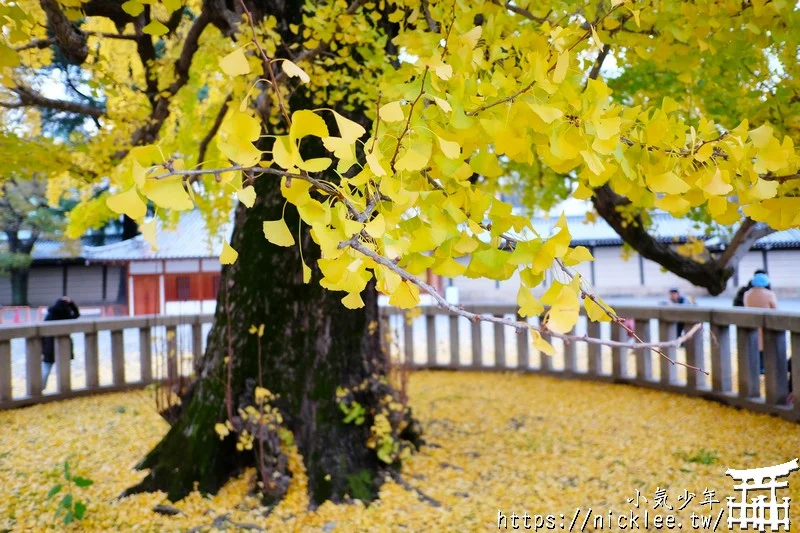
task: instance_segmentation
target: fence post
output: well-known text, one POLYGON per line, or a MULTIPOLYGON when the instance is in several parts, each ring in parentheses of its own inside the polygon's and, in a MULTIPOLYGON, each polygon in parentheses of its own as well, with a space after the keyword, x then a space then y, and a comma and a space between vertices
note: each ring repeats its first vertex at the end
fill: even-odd
MULTIPOLYGON (((651 349, 641 348, 636 350, 636 376, 638 380, 648 382, 652 380, 652 356, 651 349)), ((651 331, 649 319, 635 319, 634 323, 634 327, 636 335, 642 342, 647 343, 651 342, 651 331)))
POLYGON ((173 383, 177 381, 179 376, 178 357, 178 349, 177 326, 166 326, 167 364, 167 375, 169 383, 173 383))
POLYGON ((741 398, 752 398, 760 396, 760 381, 759 377, 760 373, 759 365, 758 342, 757 330, 752 328, 748 328, 737 325, 737 351, 738 373, 738 393, 741 398))
POLYGON ((788 389, 788 365, 787 360, 785 332, 764 327, 763 332, 765 383, 766 400, 769 405, 783 405, 787 403, 788 389))
POLYGON ((58 392, 63 394, 71 391, 71 368, 70 368, 72 349, 71 339, 69 335, 60 335, 55 337, 56 363, 57 376, 58 392))
MULTIPOLYGON (((612 376, 617 379, 627 377, 627 361, 629 350, 627 347, 612 347, 612 376)), ((611 330, 612 340, 619 342, 624 342, 627 332, 619 323, 611 322, 611 330)))
MULTIPOLYGON (((573 340, 563 340, 564 360, 564 372, 568 374, 576 373, 577 369, 577 342, 573 340)), ((574 327, 570 332, 571 335, 576 335, 576 330, 574 327)))
MULTIPOLYGON (((692 337, 685 341, 686 359, 688 364, 703 370, 705 365, 704 350, 704 327, 702 323, 700 329, 692 337)), ((687 387, 691 390, 701 390, 706 389, 706 374, 697 370, 687 369, 687 387)), ((686 324, 687 330, 694 326, 694 324, 686 324)))
POLYGON ((450 350, 450 361, 449 363, 451 367, 458 367, 460 364, 460 349, 459 326, 459 316, 454 314, 449 316, 449 328, 450 350))
MULTIPOLYGON (((506 368, 505 340, 505 326, 503 324, 495 323, 494 326, 495 359, 494 367, 498 368, 506 368)), ((495 315, 496 317, 503 318, 503 315, 495 315)))
MULTIPOLYGON (((587 343, 587 374, 598 376, 603 375, 602 364, 602 345, 591 343, 587 343)), ((587 316, 587 331, 588 337, 600 339, 601 335, 601 323, 589 320, 587 316)))
POLYGON ((471 323, 472 349, 472 366, 479 367, 483 367, 482 339, 481 336, 481 321, 478 320, 471 323))
MULTIPOLYGON (((529 332, 527 328, 523 330, 521 329, 516 332, 517 343, 517 355, 518 353, 517 367, 525 371, 528 371, 530 367, 529 356, 529 343, 528 338, 529 332)), ((516 318, 518 322, 523 322, 527 323, 527 319, 517 314, 516 318)))
MULTIPOLYGON (((553 357, 550 355, 545 353, 540 350, 539 352, 540 360, 540 370, 547 372, 552 372, 554 367, 553 364, 553 357)), ((550 334, 546 333, 540 333, 543 340, 552 345, 552 338, 550 334)), ((541 326, 541 320, 540 323, 541 326)))
POLYGON ((141 380, 142 382, 147 384, 152 382, 152 334, 148 318, 148 324, 144 327, 139 328, 139 342, 140 358, 141 380))
POLYGON ((11 358, 11 341, 10 340, 0 340, 0 405, 1 403, 12 400, 11 358))
POLYGON ((413 321, 409 319, 409 314, 405 313, 401 315, 403 322, 403 329, 404 333, 403 337, 404 341, 404 364, 409 368, 414 367, 414 350, 413 327, 413 321))
POLYGON ((124 366, 125 362, 124 353, 124 330, 111 330, 111 355, 112 377, 112 384, 116 386, 124 384, 125 382, 124 366))
POLYGON ((96 331, 84 333, 85 362, 86 384, 86 389, 94 389, 99 387, 99 368, 98 335, 96 331))
MULTIPOLYGON (((428 314, 426 316, 427 351, 427 366, 432 367, 436 366, 437 362, 436 355, 437 350, 436 327, 436 314, 428 314)), ((435 313, 435 307, 433 312, 435 313)))
MULTIPOLYGON (((677 357, 677 346, 669 346, 661 350, 669 359, 661 357, 660 366, 660 380, 662 384, 669 385, 675 384, 677 380, 677 365, 670 361, 676 361, 677 357)), ((659 318, 659 342, 668 342, 677 339, 677 323, 659 318)))
POLYGON ((716 392, 728 393, 732 391, 731 357, 730 336, 730 326, 726 325, 712 324, 711 329, 712 336, 711 343, 712 390, 716 392))
POLYGON ((43 358, 41 337, 40 336, 26 338, 26 382, 27 388, 26 393, 28 397, 36 398, 42 396, 42 362, 43 358))

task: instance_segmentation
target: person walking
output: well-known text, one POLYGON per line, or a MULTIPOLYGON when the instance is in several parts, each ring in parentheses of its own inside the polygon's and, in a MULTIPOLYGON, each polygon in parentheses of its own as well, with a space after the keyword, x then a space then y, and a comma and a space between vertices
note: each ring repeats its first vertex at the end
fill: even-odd
MULTIPOLYGON (((67 296, 62 296, 53 305, 48 308, 44 321, 65 320, 75 319, 80 317, 80 313, 78 307, 72 299, 67 296)), ((42 366, 42 391, 46 388, 48 379, 55 361, 55 342, 53 337, 42 337, 42 344, 43 357, 42 366)), ((74 358, 72 351, 72 346, 70 341, 70 357, 74 358)))

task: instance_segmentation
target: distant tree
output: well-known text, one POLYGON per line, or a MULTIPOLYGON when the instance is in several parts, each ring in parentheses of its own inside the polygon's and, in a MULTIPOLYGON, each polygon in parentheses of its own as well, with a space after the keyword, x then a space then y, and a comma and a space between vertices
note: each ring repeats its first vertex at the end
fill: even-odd
POLYGON ((53 235, 63 226, 65 209, 48 206, 46 195, 46 182, 43 178, 35 177, 29 180, 9 178, 0 183, 0 229, 5 235, 5 246, 0 251, 0 275, 6 275, 10 277, 12 293, 11 305, 28 305, 28 280, 32 249, 39 237, 53 235))

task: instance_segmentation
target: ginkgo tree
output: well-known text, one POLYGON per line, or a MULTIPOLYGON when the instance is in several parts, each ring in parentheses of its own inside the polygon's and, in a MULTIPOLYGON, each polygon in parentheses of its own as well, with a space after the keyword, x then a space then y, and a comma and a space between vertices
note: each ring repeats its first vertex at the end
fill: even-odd
MULTIPOLYGON (((696 3, 631 1, 576 2, 428 1, 279 2, 244 0, 228 2, 40 0, 3 6, 3 106, 30 110, 57 108, 98 118, 98 131, 61 169, 54 187, 80 189, 85 197, 71 219, 73 233, 96 224, 108 210, 138 220, 145 238, 154 242, 155 218, 147 216, 149 203, 159 218, 198 206, 212 221, 238 199, 234 231, 220 258, 224 266, 216 318, 198 374, 167 436, 139 465, 150 470, 136 490, 163 489, 178 499, 195 487, 212 492, 243 466, 256 465, 258 488, 270 502, 283 497, 290 474, 284 449, 294 442, 303 455, 313 501, 370 496, 419 441, 419 428, 390 385, 378 327, 377 293, 388 295, 390 305, 412 309, 427 291, 440 306, 474 320, 494 320, 530 330, 537 349, 552 350, 540 333, 569 339, 582 305, 591 320, 616 320, 614 313, 571 268, 593 258, 585 248, 573 248, 564 217, 544 236, 496 194, 506 186, 505 171, 514 162, 517 173, 541 165, 567 180, 575 198, 614 194, 614 211, 631 227, 638 222, 633 209, 660 209, 681 216, 697 208, 723 226, 746 219, 783 230, 800 224, 798 158, 792 137, 768 122, 743 116, 725 125, 650 88, 621 101, 598 75, 603 60, 611 54, 619 69, 634 69, 665 54, 702 59, 684 64, 697 70, 731 44, 745 42, 765 56, 780 85, 793 86, 798 19, 793 4, 717 1, 696 3), (544 316, 537 325, 476 316, 445 301, 420 275, 429 270, 441 275, 520 280, 518 299, 521 317, 544 316), (48 83, 38 73, 58 53, 90 74, 87 89, 104 97, 105 109, 47 96, 48 83), (549 269, 559 274, 543 294, 538 289, 549 269), (108 178, 113 190, 98 197, 93 188, 108 178), (646 36, 633 43, 615 40, 627 33, 646 36)), ((37 136, 18 127, 13 133, 36 144, 37 136)), ((672 57, 663 59, 674 69, 680 62, 672 57)))

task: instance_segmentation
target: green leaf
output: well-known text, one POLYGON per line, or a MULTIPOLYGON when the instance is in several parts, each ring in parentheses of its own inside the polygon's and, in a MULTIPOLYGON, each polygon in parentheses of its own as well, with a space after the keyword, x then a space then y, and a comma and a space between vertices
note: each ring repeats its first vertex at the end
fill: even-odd
POLYGON ((73 520, 73 513, 70 509, 65 515, 63 521, 65 525, 66 525, 70 524, 73 520))
POLYGON ((64 464, 64 478, 68 480, 72 479, 71 478, 68 461, 65 461, 64 464))
POLYGON ((58 484, 51 488, 47 495, 48 500, 61 491, 62 488, 62 484, 58 484))
POLYGON ((85 487, 89 486, 93 484, 93 481, 89 479, 77 476, 72 479, 72 480, 77 486, 82 488, 85 487))
POLYGON ((77 501, 74 506, 74 515, 77 520, 81 520, 84 517, 86 509, 86 505, 82 502, 81 501, 77 501))
POLYGON ((63 508, 66 509, 70 509, 72 505, 73 499, 72 495, 70 494, 66 494, 62 499, 59 505, 63 508))

